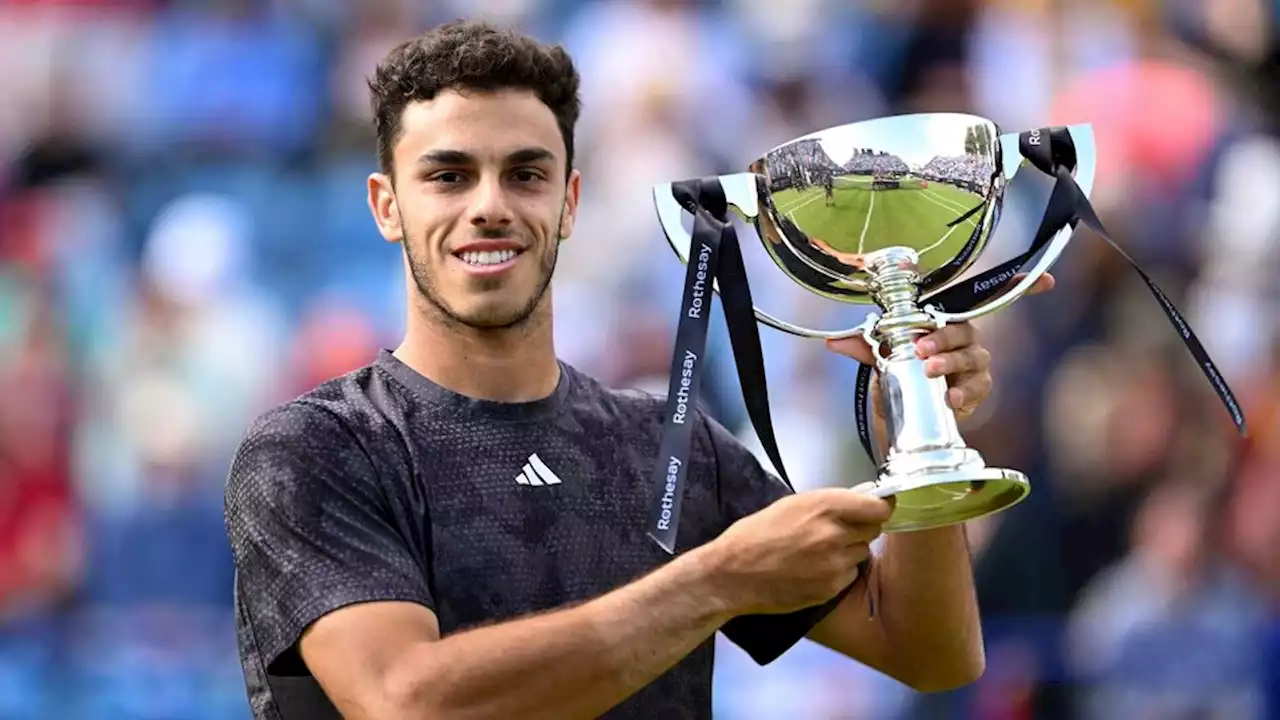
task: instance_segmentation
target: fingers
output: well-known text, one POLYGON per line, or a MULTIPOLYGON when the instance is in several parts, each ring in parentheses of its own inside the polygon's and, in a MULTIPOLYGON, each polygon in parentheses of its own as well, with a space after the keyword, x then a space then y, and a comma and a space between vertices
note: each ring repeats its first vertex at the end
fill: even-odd
POLYGON ((887 521, 892 512, 893 503, 862 492, 843 488, 826 488, 804 492, 792 497, 797 503, 809 505, 809 510, 804 513, 805 523, 814 523, 811 528, 821 533, 824 543, 829 543, 831 547, 849 550, 866 545, 881 535, 883 523, 887 521))
MULTIPOLYGON (((1038 278, 1025 295, 1034 295, 1052 290, 1056 285, 1056 280, 1050 273, 1046 272, 1038 278)), ((1011 288, 1023 279, 1028 273, 1017 273, 1006 283, 1006 288, 1011 288)))
POLYGON ((991 353, 981 345, 974 344, 969 346, 932 356, 925 363, 925 374, 930 377, 946 377, 950 386, 946 396, 947 405, 963 416, 971 414, 993 391, 993 380, 990 373, 991 353))
POLYGON ((946 398, 947 404, 960 415, 965 416, 970 414, 983 402, 988 398, 993 390, 993 379, 988 371, 976 374, 965 376, 947 391, 946 398))
POLYGON ((859 493, 870 494, 874 493, 877 487, 877 483, 874 481, 866 481, 851 488, 850 490, 855 493, 859 493))
POLYGON ((890 518, 894 505, 886 500, 878 498, 863 492, 852 491, 847 489, 840 489, 833 494, 828 507, 829 512, 841 522, 851 526, 872 525, 878 526, 890 518))
POLYGON ((919 338, 916 344, 916 354, 918 358, 925 359, 943 353, 971 346, 974 342, 976 337, 976 331, 972 324, 968 322, 947 325, 919 338))
POLYGON ((856 337, 846 338, 836 340, 828 339, 825 344, 829 350, 869 365, 875 364, 875 357, 869 345, 860 335, 856 337))
POLYGON ((989 370, 991 362, 990 352, 984 347, 980 345, 973 345, 962 349, 944 353, 929 358, 924 365, 926 373, 929 377, 962 376, 984 373, 989 370))

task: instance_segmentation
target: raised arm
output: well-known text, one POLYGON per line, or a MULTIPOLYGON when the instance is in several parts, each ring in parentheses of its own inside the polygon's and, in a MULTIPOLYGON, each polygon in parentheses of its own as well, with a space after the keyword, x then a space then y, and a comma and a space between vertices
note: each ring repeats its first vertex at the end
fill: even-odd
MULTIPOLYGON (((975 682, 985 671, 984 645, 970 553, 964 526, 953 526, 924 531, 894 534, 886 538, 883 551, 872 564, 871 577, 814 628, 809 637, 833 649, 856 658, 921 691, 944 691, 975 682), (873 593, 877 611, 871 618, 868 593, 873 593)), ((990 353, 976 342, 976 331, 970 323, 947 326, 923 338, 918 354, 927 360, 927 373, 949 379, 948 402, 960 418, 969 415, 991 393, 990 353)), ((868 347, 856 340, 828 343, 832 349, 865 362, 874 362, 868 347)), ((1041 293, 1054 287, 1053 277, 1045 274, 1031 292, 1041 293)), ((884 440, 883 426, 876 435, 884 440)))

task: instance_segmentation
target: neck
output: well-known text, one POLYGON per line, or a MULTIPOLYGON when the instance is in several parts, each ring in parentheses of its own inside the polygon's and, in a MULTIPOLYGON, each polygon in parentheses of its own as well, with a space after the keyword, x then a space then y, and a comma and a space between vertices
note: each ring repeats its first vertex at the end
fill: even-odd
POLYGON ((454 392, 471 398, 502 402, 525 402, 541 399, 553 393, 559 381, 560 371, 554 348, 548 297, 543 301, 530 317, 516 327, 492 330, 478 330, 436 317, 439 313, 418 309, 410 314, 406 336, 394 353, 395 357, 433 382, 454 392))

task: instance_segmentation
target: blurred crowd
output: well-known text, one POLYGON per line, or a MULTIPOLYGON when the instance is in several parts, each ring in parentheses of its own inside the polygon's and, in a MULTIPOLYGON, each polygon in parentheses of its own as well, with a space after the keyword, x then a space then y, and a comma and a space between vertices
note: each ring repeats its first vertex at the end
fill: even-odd
MULTIPOLYGON (((395 346, 404 321, 399 248, 380 241, 364 202, 364 179, 376 164, 364 80, 390 46, 444 19, 484 16, 566 45, 583 72, 585 108, 577 139, 584 182, 581 223, 563 250, 555 283, 556 339, 563 358, 615 385, 664 389, 683 270, 663 241, 649 194, 652 183, 740 170, 772 146, 822 127, 894 113, 966 110, 995 120, 1005 132, 1080 121, 1094 124, 1101 159, 1093 200, 1110 231, 1184 310, 1245 406, 1251 434, 1242 442, 1175 332, 1121 257, 1083 229, 1055 268, 1059 288, 978 323, 995 359, 996 394, 962 429, 990 464, 1026 471, 1035 490, 1020 507, 970 526, 988 643, 987 677, 967 690, 928 698, 808 644, 763 669, 726 644, 716 677, 717 718, 1255 718, 1280 715, 1280 311, 1280 10, 1262 0, 0 0, 0 461, 0 718, 247 718, 234 644, 230 560, 222 524, 222 487, 231 452, 252 415, 395 346)), ((789 474, 807 486, 859 483, 872 470, 854 438, 853 368, 816 344, 763 330, 770 393, 789 474)), ((984 266, 1021 252, 1039 220, 1046 190, 1031 182, 1016 183, 984 266)), ((712 332, 715 372, 705 385, 718 418, 752 442, 722 321, 712 332)), ((759 276, 753 292, 765 298, 776 278, 759 276)))

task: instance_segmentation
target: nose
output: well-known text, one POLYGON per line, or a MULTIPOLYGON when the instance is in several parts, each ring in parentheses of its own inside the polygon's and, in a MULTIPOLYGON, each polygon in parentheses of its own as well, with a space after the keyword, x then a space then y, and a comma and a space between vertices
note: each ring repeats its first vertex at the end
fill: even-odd
POLYGON ((486 229, 493 228, 505 228, 512 223, 512 211, 503 184, 499 178, 490 176, 477 183, 474 194, 474 199, 470 212, 470 222, 474 227, 486 229))

